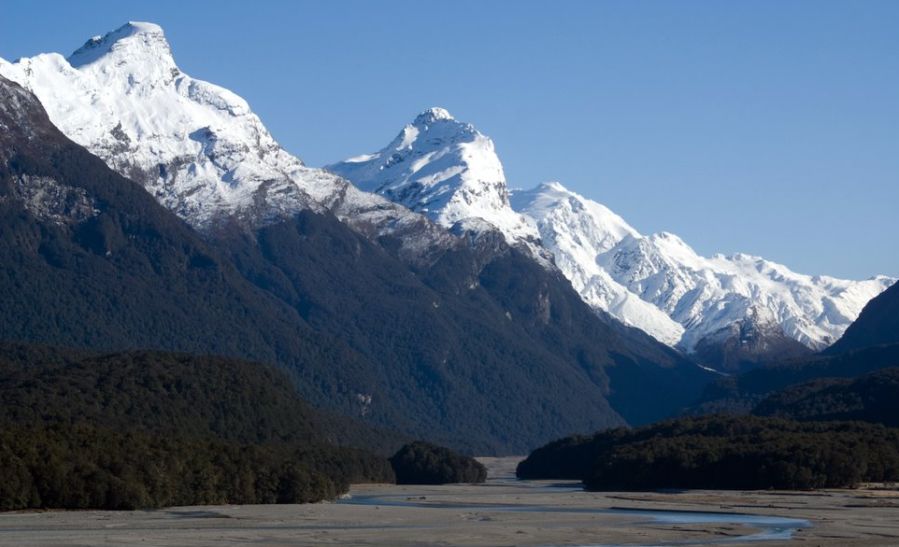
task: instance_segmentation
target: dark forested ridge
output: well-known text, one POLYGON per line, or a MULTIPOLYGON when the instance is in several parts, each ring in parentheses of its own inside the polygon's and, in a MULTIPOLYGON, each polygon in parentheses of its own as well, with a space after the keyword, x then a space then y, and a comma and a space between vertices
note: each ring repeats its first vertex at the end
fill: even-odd
POLYGON ((0 463, 4 472, 0 487, 0 509, 45 508, 95 508, 122 509, 218 503, 300 503, 333 498, 345 492, 352 482, 392 482, 395 478, 387 458, 366 450, 338 447, 335 443, 375 448, 385 454, 394 452, 402 437, 316 411, 303 402, 284 373, 265 365, 229 359, 145 351, 106 354, 18 344, 2 344, 0 350, 0 463))
POLYGON ((800 489, 853 486, 863 482, 899 480, 899 430, 858 422, 802 422, 762 417, 709 416, 698 418, 681 418, 633 430, 619 429, 557 441, 534 451, 517 469, 520 478, 581 478, 589 490, 639 490, 669 488, 739 489, 800 489))
POLYGON ((390 460, 398 484, 424 484, 467 483, 480 483, 485 481, 487 477, 487 470, 482 464, 470 457, 464 456, 446 448, 420 441, 404 445, 390 460))
POLYGON ((315 410, 299 397, 292 383, 283 372, 267 365, 225 358, 151 351, 137 351, 102 354, 23 344, 0 344, 0 420, 4 423, 69 425, 88 424, 113 430, 130 430, 202 439, 218 439, 238 443, 288 443, 341 445, 367 449, 386 456, 394 453, 406 440, 398 434, 376 429, 351 419, 315 410))
POLYGON ((583 430, 589 421, 604 426, 622 423, 621 417, 632 423, 643 423, 674 413, 696 397, 709 375, 676 353, 641 332, 599 317, 579 299, 562 274, 548 272, 528 257, 503 245, 448 249, 425 265, 409 265, 389 253, 396 246, 385 238, 376 246, 332 217, 303 212, 292 219, 259 229, 251 238, 244 232, 219 234, 218 244, 229 253, 246 277, 295 307, 308 324, 336 335, 361 354, 371 357, 377 368, 369 372, 372 420, 403 421, 418 435, 434 435, 433 417, 440 419, 438 429, 466 441, 453 441, 454 446, 479 451, 474 439, 490 437, 526 450, 538 438, 550 438, 553 430, 583 430), (395 413, 399 402, 404 412, 395 413), (398 391, 390 386, 407 386, 398 391))
POLYGON ((899 344, 899 283, 898 282, 870 301, 864 308, 859 316, 834 345, 827 349, 825 353, 834 355, 871 346, 895 344, 899 344))
POLYGON ((401 436, 315 410, 301 400, 283 372, 266 365, 225 358, 147 351, 98 354, 86 351, 18 344, 0 344, 0 461, 4 480, 0 482, 0 510, 31 508, 88 508, 129 509, 179 505, 261 503, 300 503, 330 499, 346 492, 352 482, 394 482, 399 475, 407 483, 483 482, 487 470, 474 459, 423 441, 404 445, 401 436))
POLYGON ((836 378, 826 378, 800 384, 770 394, 755 407, 753 414, 764 416, 774 416, 804 421, 839 420, 855 420, 881 424, 891 427, 899 427, 899 368, 890 368, 864 375, 854 379, 836 378))
MULTIPOLYGON (((513 322, 505 315, 508 309, 497 304, 483 288, 432 287, 437 268, 445 267, 451 276, 471 270, 471 264, 453 264, 455 253, 450 252, 425 272, 416 271, 390 255, 385 249, 350 230, 333 217, 302 212, 291 219, 264 228, 251 235, 244 232, 221 234, 218 245, 231 255, 245 277, 294 307, 307 324, 343 339, 352 350, 369 357, 371 365, 355 377, 356 391, 371 400, 366 419, 472 452, 495 452, 498 447, 524 449, 539 438, 548 439, 557 428, 581 428, 590 423, 606 426, 624 422, 606 401, 603 365, 608 362, 603 344, 594 343, 596 360, 580 362, 573 357, 548 350, 547 344, 527 332, 522 319, 513 322), (579 401, 565 399, 570 392, 583 394, 579 401)), ((303 392, 312 401, 324 404, 327 394, 303 392)))
POLYGON ((838 355, 819 355, 812 358, 767 366, 734 376, 719 379, 707 386, 704 392, 697 402, 688 409, 689 414, 702 414, 722 412, 744 414, 749 413, 768 395, 791 386, 823 378, 851 378, 882 369, 899 366, 899 344, 848 351, 838 355))
POLYGON ((306 212, 252 232, 224 225, 221 231, 201 237, 134 183, 113 173, 103 162, 58 133, 34 96, 0 77, 0 121, 6 128, 0 135, 0 277, 0 340, 44 343, 109 351, 152 349, 227 356, 280 365, 307 401, 392 429, 480 453, 517 452, 566 432, 654 420, 677 411, 695 395, 708 376, 680 355, 639 332, 592 313, 560 274, 546 271, 530 259, 503 245, 450 249, 423 266, 409 265, 390 253, 396 242, 369 239, 349 229, 332 215, 306 212))
POLYGON ((0 510, 31 508, 85 508, 130 509, 185 505, 222 504, 302 503, 332 499, 347 491, 350 483, 369 482, 392 482, 395 475, 386 459, 358 450, 333 447, 295 444, 260 444, 250 445, 176 435, 114 430, 86 425, 3 425, 0 429, 0 462, 4 477, 0 484, 0 510))

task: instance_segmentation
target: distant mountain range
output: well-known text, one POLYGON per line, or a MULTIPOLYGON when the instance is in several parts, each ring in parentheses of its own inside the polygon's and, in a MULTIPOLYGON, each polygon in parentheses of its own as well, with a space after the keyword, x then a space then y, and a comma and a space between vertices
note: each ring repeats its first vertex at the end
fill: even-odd
POLYGON ((888 344, 899 336, 893 316, 883 312, 894 308, 899 294, 892 288, 870 301, 841 343, 831 347, 826 354, 769 364, 737 375, 723 377, 706 388, 704 395, 684 416, 639 428, 623 428, 565 437, 535 450, 517 467, 518 478, 543 479, 582 479, 587 489, 610 490, 641 490, 665 488, 800 489, 855 486, 864 482, 894 482, 899 476, 899 365, 899 343, 888 344))
POLYGON ((160 349, 246 358, 281 365, 309 402, 396 430, 478 452, 519 452, 562 433, 630 422, 643 424, 676 411, 696 396, 710 375, 673 350, 585 305, 563 275, 491 232, 458 235, 404 207, 360 190, 333 174, 306 167, 279 148, 241 101, 228 92, 176 72, 160 28, 147 24, 132 24, 88 43, 68 60, 54 54, 0 65, 0 73, 24 81, 48 106, 49 118, 35 94, 0 78, 0 196, 0 249, 6 266, 0 287, 6 320, 0 323, 0 338, 107 350, 160 349), (50 120, 76 140, 64 137, 50 120))
POLYGON ((189 77, 178 68, 161 28, 149 23, 132 23, 89 41, 68 58, 52 53, 0 64, 0 250, 6 266, 0 279, 4 319, 0 324, 0 340, 32 341, 106 350, 162 349, 231 356, 280 365, 310 403, 402 432, 478 452, 516 453, 562 434, 627 423, 641 425, 681 411, 714 376, 707 368, 740 370, 767 360, 807 355, 835 341, 870 300, 894 281, 884 276, 859 282, 796 274, 779 265, 746 255, 701 257, 672 233, 644 236, 605 207, 551 182, 527 192, 510 192, 491 139, 437 107, 419 114, 385 149, 321 169, 309 167, 280 147, 245 101, 226 89, 189 77))
POLYGON ((116 171, 142 184, 158 201, 201 230, 209 231, 235 221, 258 228, 301 211, 331 212, 356 231, 371 237, 394 236, 406 261, 426 261, 459 242, 437 227, 449 228, 453 234, 500 232, 508 244, 524 249, 548 269, 560 268, 587 304, 686 352, 710 367, 732 370, 769 359, 808 354, 834 343, 869 300, 896 280, 882 276, 859 282, 796 274, 784 266, 747 255, 701 257, 672 233, 644 236, 603 206, 553 183, 511 195, 492 141, 469 124, 457 121, 443 108, 428 109, 407 126, 382 150, 321 169, 308 168, 278 145, 243 99, 220 87, 192 78, 179 70, 161 28, 149 23, 130 23, 104 36, 93 38, 69 57, 49 53, 11 63, 0 60, 0 73, 36 93, 61 131, 99 156, 116 171))
POLYGON ((721 412, 747 413, 757 412, 763 415, 780 415, 803 419, 860 419, 895 425, 892 401, 897 392, 894 371, 885 370, 899 367, 899 331, 894 314, 888 313, 899 305, 899 293, 894 286, 869 302, 841 341, 819 355, 774 363, 733 376, 721 378, 707 387, 702 396, 687 412, 694 414, 721 412))
POLYGON ((701 257, 676 235, 664 232, 646 237, 606 207, 570 191, 558 182, 545 183, 532 190, 510 193, 492 141, 469 124, 457 121, 445 109, 431 108, 409 124, 384 149, 325 167, 363 189, 376 193, 423 214, 453 231, 500 231, 510 243, 530 250, 539 259, 548 254, 587 303, 692 355, 703 363, 720 369, 738 369, 760 361, 808 354, 832 344, 858 315, 865 303, 896 281, 883 275, 862 282, 798 274, 779 264, 748 255, 701 257))

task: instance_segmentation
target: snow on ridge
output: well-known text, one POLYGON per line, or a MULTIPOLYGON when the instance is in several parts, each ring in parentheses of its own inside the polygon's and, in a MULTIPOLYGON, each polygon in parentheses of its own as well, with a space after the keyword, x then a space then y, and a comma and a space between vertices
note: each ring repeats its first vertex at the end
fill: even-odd
POLYGON ((444 227, 463 232, 483 221, 500 232, 510 244, 534 242, 538 233, 529 219, 515 212, 509 202, 509 193, 502 165, 495 151, 494 143, 470 124, 458 121, 445 108, 433 107, 419 114, 386 147, 375 153, 354 157, 325 168, 349 180, 362 190, 379 194, 414 211, 424 214, 444 227))
POLYGON ((598 264, 596 257, 612 248, 623 239, 640 234, 619 216, 604 206, 568 190, 559 182, 543 183, 533 190, 513 192, 512 205, 518 211, 532 218, 539 232, 542 245, 553 255, 556 265, 571 282, 573 287, 589 305, 606 311, 626 324, 639 328, 666 344, 675 345, 682 339, 685 328, 655 306, 643 300, 616 281, 598 264))
POLYGON ((868 301, 896 281, 884 275, 858 282, 825 276, 812 276, 796 273, 785 266, 754 256, 739 253, 729 256, 702 257, 677 235, 666 232, 643 236, 605 207, 553 183, 512 197, 516 209, 535 218, 543 243, 551 250, 557 263, 588 303, 598 305, 620 319, 642 328, 657 338, 670 343, 672 332, 650 316, 624 318, 609 301, 596 295, 619 295, 622 290, 661 311, 683 328, 681 339, 674 343, 689 352, 705 337, 710 337, 736 323, 747 321, 763 327, 780 326, 784 334, 814 349, 821 349, 837 340, 868 301))
POLYGON ((67 60, 75 69, 98 61, 113 53, 117 53, 120 60, 135 61, 128 57, 146 58, 152 56, 152 61, 174 66, 171 49, 166 39, 162 28, 156 24, 143 22, 129 22, 121 27, 102 36, 96 36, 88 40, 85 44, 70 55, 67 60))
POLYGON ((161 28, 150 23, 131 23, 86 44, 67 59, 59 54, 43 54, 9 63, 0 59, 0 74, 36 93, 52 120, 66 135, 106 161, 111 168, 140 183, 163 204, 200 229, 214 226, 218 218, 235 216, 254 224, 269 222, 304 209, 329 210, 359 231, 416 234, 400 240, 414 252, 452 243, 449 233, 429 223, 423 216, 452 231, 498 230, 509 243, 525 245, 540 262, 544 252, 551 252, 557 265, 586 302, 666 342, 690 350, 703 338, 741 321, 780 325, 785 334, 815 349, 835 341, 868 301, 895 281, 883 276, 859 282, 798 274, 781 265, 748 255, 701 257, 674 234, 662 233, 644 236, 605 206, 568 190, 560 183, 546 183, 533 190, 510 192, 492 140, 438 106, 421 112, 382 150, 342 162, 328 168, 375 195, 361 191, 329 171, 311 168, 281 148, 244 99, 223 88, 186 75, 178 69, 161 28))
POLYGON ((403 241, 411 254, 429 246, 453 245, 452 237, 428 223, 424 218, 382 198, 362 192, 343 179, 320 169, 311 168, 281 147, 242 97, 217 85, 190 77, 178 68, 161 27, 150 23, 131 22, 99 38, 91 39, 67 59, 55 52, 0 64, 0 73, 34 92, 46 108, 51 120, 63 133, 104 160, 114 170, 140 183, 162 204, 199 229, 212 229, 222 220, 235 218, 249 226, 269 223, 304 210, 331 211, 358 231, 374 236, 413 230, 423 241, 403 241))
POLYGON ((641 329, 663 342, 691 353, 700 341, 734 331, 732 326, 748 323, 768 332, 775 329, 815 350, 834 342, 858 315, 865 303, 892 283, 890 277, 864 282, 798 274, 781 265, 748 255, 702 257, 674 233, 664 232, 644 236, 606 206, 571 191, 559 182, 546 182, 534 189, 509 192, 501 164, 491 140, 469 124, 456 120, 444 109, 432 108, 418 115, 384 149, 325 167, 363 188, 424 214, 445 227, 476 232, 489 226, 499 230, 510 243, 524 245, 538 258, 548 254, 587 304, 606 311, 624 323, 641 329))
POLYGON ((434 123, 441 120, 450 121, 454 120, 454 118, 446 109, 439 107, 431 107, 418 115, 415 119, 412 125, 422 125, 434 123))

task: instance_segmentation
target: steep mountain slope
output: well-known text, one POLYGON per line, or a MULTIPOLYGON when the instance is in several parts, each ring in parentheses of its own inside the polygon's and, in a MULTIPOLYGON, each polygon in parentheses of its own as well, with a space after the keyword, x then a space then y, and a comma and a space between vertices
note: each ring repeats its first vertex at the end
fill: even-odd
POLYGON ((293 305, 308 323, 341 339, 377 363, 371 389, 360 393, 372 418, 384 420, 384 413, 397 404, 408 410, 390 419, 403 420, 412 431, 435 435, 440 431, 452 432, 457 437, 501 439, 502 443, 527 448, 525 438, 547 436, 560 427, 581 431, 588 421, 600 420, 605 426, 620 420, 605 404, 605 397, 628 422, 642 423, 675 412, 691 400, 709 377, 673 351, 640 332, 601 319, 584 304, 561 275, 544 270, 525 253, 506 246, 500 237, 476 240, 473 246, 447 251, 428 265, 412 269, 391 255, 392 241, 384 238, 378 247, 332 218, 302 212, 293 219, 261 228, 251 235, 239 230, 218 242, 250 280, 293 305), (435 416, 441 427, 432 427, 435 416))
POLYGON ((408 439, 391 432, 374 428, 355 420, 315 410, 300 398, 289 377, 272 366, 226 358, 154 351, 102 353, 34 345, 0 343, 0 414, 4 423, 74 426, 87 424, 119 431, 132 431, 252 444, 271 443, 292 443, 308 445, 336 445, 362 448, 387 456, 396 452, 408 439))
POLYGON ((686 412, 690 414, 703 414, 723 412, 748 413, 758 404, 772 393, 801 384, 822 379, 844 378, 849 379, 880 370, 899 366, 899 344, 878 346, 850 351, 837 355, 822 354, 817 356, 763 366, 734 376, 722 378, 707 386, 702 395, 686 412))
POLYGON ((841 420, 857 420, 884 424, 889 427, 899 427, 899 368, 890 368, 864 375, 854 379, 821 379, 797 385, 774 393, 765 398, 753 411, 755 415, 780 417, 804 421, 841 420))
POLYGON ((565 432, 596 429, 629 421, 640 423, 672 413, 689 401, 707 378, 697 367, 642 333, 598 318, 580 299, 561 275, 547 270, 497 237, 485 234, 447 248, 428 247, 429 261, 410 263, 400 259, 405 243, 394 233, 370 239, 326 212, 305 211, 249 229, 240 217, 222 221, 204 240, 135 184, 110 171, 104 163, 61 135, 51 124, 35 98, 16 85, 2 79, 3 93, 0 142, 1 225, 0 252, 6 266, 0 285, 6 321, 0 322, 0 337, 106 349, 155 348, 227 355, 281 364, 310 402, 413 435, 484 453, 520 451, 565 432))
POLYGON ((457 121, 443 108, 431 108, 418 115, 411 124, 406 125, 390 144, 376 153, 356 157, 325 167, 330 171, 347 178, 363 190, 379 194, 414 211, 424 213, 439 224, 457 231, 495 229, 500 231, 510 243, 537 239, 537 232, 529 220, 511 209, 504 172, 492 141, 469 124, 457 121))
POLYGON ((330 393, 335 407, 356 408, 353 392, 339 396, 355 379, 363 385, 368 360, 328 334, 314 332, 292 307, 249 283, 208 244, 137 185, 113 172, 100 160, 63 136, 50 122, 36 98, 17 85, 0 77, 0 253, 4 266, 0 275, 0 339, 43 342, 61 345, 105 349, 152 348, 229 355, 285 365, 305 392, 330 393))
POLYGON ((95 37, 67 58, 53 52, 9 63, 0 59, 0 74, 32 91, 41 100, 52 120, 67 136, 104 160, 112 169, 144 186, 157 200, 192 225, 205 231, 236 220, 243 225, 254 227, 274 222, 303 210, 330 211, 367 236, 413 232, 416 238, 402 238, 406 258, 426 260, 428 250, 450 246, 456 241, 421 217, 380 197, 359 191, 331 173, 307 167, 280 147, 242 98, 223 88, 185 75, 177 66, 161 27, 150 23, 131 22, 101 37, 95 37))
POLYGON ((492 142, 471 125, 457 121, 443 109, 433 107, 416 118, 388 146, 374 154, 356 157, 327 167, 359 186, 426 214, 441 224, 473 231, 497 229, 511 242, 526 246, 539 259, 547 250, 586 303, 667 343, 696 355, 703 363, 732 371, 772 358, 787 358, 810 354, 834 341, 858 314, 864 304, 894 281, 883 276, 860 282, 797 274, 778 264, 747 255, 701 257, 674 234, 665 233, 643 236, 605 206, 569 191, 557 182, 510 195, 492 142))
POLYGON ((856 321, 847 329, 842 338, 825 351, 830 354, 838 354, 850 350, 883 344, 899 344, 899 283, 897 283, 869 302, 864 308, 856 321))
POLYGON ((741 364, 771 357, 788 358, 810 353, 807 348, 820 349, 838 337, 858 314, 864 304, 894 281, 883 276, 863 281, 848 281, 827 277, 796 274, 784 266, 749 255, 702 257, 675 235, 665 232, 645 237, 602 206, 554 183, 512 196, 515 207, 536 220, 544 244, 552 251, 558 264, 587 300, 669 343, 678 332, 648 314, 634 313, 618 303, 634 295, 662 312, 684 329, 677 346, 725 369, 739 368, 741 364))

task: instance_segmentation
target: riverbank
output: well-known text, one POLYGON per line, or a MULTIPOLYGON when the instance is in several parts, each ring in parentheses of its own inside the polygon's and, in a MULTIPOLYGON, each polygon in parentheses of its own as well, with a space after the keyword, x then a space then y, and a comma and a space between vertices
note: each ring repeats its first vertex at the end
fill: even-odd
POLYGON ((663 493, 597 493, 580 491, 577 483, 523 482, 513 481, 514 460, 486 460, 492 476, 487 484, 430 486, 361 485, 351 488, 352 498, 333 503, 302 505, 211 506, 132 512, 89 511, 69 512, 63 511, 0 513, 0 545, 219 545, 223 544, 310 545, 344 544, 357 545, 605 545, 628 544, 653 545, 678 543, 779 545, 797 542, 810 545, 899 545, 899 489, 870 489, 805 492, 744 492, 694 491, 663 493))

